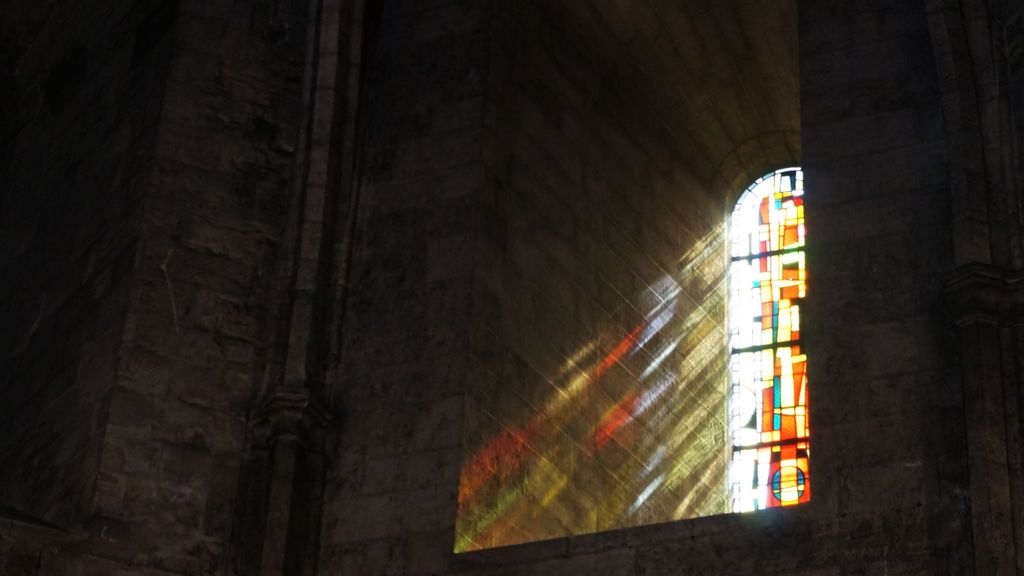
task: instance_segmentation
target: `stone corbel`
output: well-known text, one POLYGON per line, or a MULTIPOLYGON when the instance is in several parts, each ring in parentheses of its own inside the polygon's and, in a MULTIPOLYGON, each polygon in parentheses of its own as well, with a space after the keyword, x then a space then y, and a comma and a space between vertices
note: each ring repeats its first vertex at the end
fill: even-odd
POLYGON ((333 426, 333 419, 326 404, 314 391, 305 387, 282 386, 273 390, 254 410, 252 423, 254 444, 263 447, 270 447, 278 440, 284 438, 296 440, 307 449, 320 449, 325 435, 333 426))

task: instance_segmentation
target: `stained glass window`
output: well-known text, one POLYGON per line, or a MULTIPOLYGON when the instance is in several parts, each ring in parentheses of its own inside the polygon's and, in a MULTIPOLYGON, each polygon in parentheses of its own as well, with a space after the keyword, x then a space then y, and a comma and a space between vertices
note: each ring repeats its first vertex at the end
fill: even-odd
POLYGON ((753 183, 738 200, 730 221, 731 262, 729 274, 730 420, 732 455, 729 476, 733 510, 738 512, 799 504, 811 499, 808 469, 809 435, 806 366, 807 357, 801 346, 801 306, 806 295, 806 276, 803 172, 797 167, 772 172, 753 183))

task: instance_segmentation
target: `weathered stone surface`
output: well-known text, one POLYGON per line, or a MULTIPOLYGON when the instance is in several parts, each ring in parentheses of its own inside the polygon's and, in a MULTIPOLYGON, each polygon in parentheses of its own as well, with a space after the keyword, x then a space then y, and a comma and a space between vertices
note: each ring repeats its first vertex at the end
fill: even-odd
POLYGON ((171 3, 114 1, 50 11, 33 2, 16 2, 4 8, 2 73, 4 118, 0 122, 0 271, 0 395, 0 499, 60 526, 81 526, 90 515, 111 392, 116 374, 131 272, 140 236, 139 217, 146 176, 152 164, 156 124, 162 100, 162 80, 167 71, 174 10, 171 3))
MULTIPOLYGON (((0 576, 258 574, 265 534, 314 534, 261 522, 323 523, 318 537, 288 549, 304 551, 303 574, 758 574, 798 575, 1023 573, 1024 537, 1012 522, 1024 515, 1023 334, 1015 287, 1024 263, 1020 216, 1022 103, 1021 7, 1010 0, 741 1, 326 0, 322 2, 102 0, 77 4, 10 0, 0 12, 0 444, 0 576), (691 310, 712 330, 723 315, 721 227, 735 198, 754 177, 791 163, 806 169, 810 280, 804 335, 810 356, 814 496, 807 506, 748 515, 722 515, 602 531, 598 511, 629 492, 596 480, 535 509, 534 524, 509 527, 506 547, 455 555, 460 476, 467 456, 497 433, 515 439, 514 423, 542 411, 568 358, 607 357, 664 293, 657 279, 679 273, 691 310), (265 510, 279 465, 256 406, 280 383, 315 386, 329 435, 293 435, 299 502, 283 512, 265 510), (364 26, 366 59, 347 35, 364 26), (310 27, 309 6, 327 16, 310 27)), ((616 399, 640 379, 631 363, 653 362, 657 340, 626 362, 614 362, 594 397, 616 399)), ((538 468, 521 492, 534 499, 574 462, 565 457, 538 468)), ((634 456, 623 439, 597 459, 605 472, 634 456)), ((657 444, 658 421, 639 416, 632 439, 657 444)), ((715 337, 693 328, 678 360, 715 337)), ((551 429, 570 437, 593 432, 568 418, 551 429)), ((574 409, 590 420, 605 412, 583 403, 574 409)), ((680 445, 700 442, 710 428, 699 426, 680 445)), ((694 368, 709 383, 722 374, 694 368)), ((668 518, 652 506, 641 518, 668 518)))

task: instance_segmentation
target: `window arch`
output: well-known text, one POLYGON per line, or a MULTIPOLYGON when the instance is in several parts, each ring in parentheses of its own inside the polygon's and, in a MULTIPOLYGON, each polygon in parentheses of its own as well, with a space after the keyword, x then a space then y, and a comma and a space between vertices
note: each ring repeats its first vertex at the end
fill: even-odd
POLYGON ((808 468, 809 436, 806 359, 800 334, 801 305, 806 294, 806 274, 803 172, 798 168, 785 168, 760 177, 742 195, 733 209, 729 229, 730 251, 728 321, 729 325, 730 429, 732 452, 729 477, 734 512, 798 504, 810 500, 808 468))

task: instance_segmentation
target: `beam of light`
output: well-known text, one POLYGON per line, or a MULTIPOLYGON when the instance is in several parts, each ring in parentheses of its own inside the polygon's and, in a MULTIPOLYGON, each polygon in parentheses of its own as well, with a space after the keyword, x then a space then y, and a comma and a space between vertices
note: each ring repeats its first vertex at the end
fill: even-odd
MULTIPOLYGON (((553 342, 570 352, 544 370, 531 363, 530 350, 510 350, 529 365, 527 380, 497 364, 487 368, 494 376, 493 385, 511 390, 482 389, 482 411, 513 393, 521 404, 512 410, 524 418, 493 417, 500 431, 486 436, 464 455, 458 495, 457 551, 636 525, 640 521, 668 521, 684 496, 693 492, 720 497, 705 486, 720 474, 729 451, 714 452, 702 428, 724 410, 725 385, 714 384, 723 376, 726 333, 722 328, 726 244, 720 227, 693 244, 675 271, 643 286, 633 299, 620 292, 622 309, 604 310, 611 319, 624 312, 642 320, 609 343, 605 326, 581 344, 553 342)), ((702 513, 725 512, 698 501, 702 513)))
MULTIPOLYGON (((720 225, 700 241, 679 260, 682 265, 677 275, 678 279, 699 279, 709 281, 700 292, 709 294, 717 292, 726 282, 725 269, 725 261, 720 253, 725 247, 725 238, 722 232, 724 225, 720 225)), ((705 314, 710 314, 711 310, 707 307, 706 302, 695 300, 688 291, 683 290, 682 294, 691 305, 705 314)))
POLYGON ((657 477, 650 483, 647 486, 635 500, 631 505, 626 514, 631 515, 636 512, 657 488, 661 486, 665 479, 664 473, 657 477))
POLYGON ((466 502, 500 470, 499 462, 503 460, 510 460, 514 462, 522 462, 521 454, 526 448, 529 439, 541 426, 540 418, 536 417, 523 428, 515 429, 505 429, 481 448, 468 465, 464 466, 460 479, 458 502, 461 504, 466 502))
MULTIPOLYGON (((690 419, 679 422, 675 434, 680 440, 680 444, 684 443, 691 444, 700 444, 701 434, 705 432, 705 428, 717 419, 708 416, 721 413, 724 408, 725 400, 724 396, 718 401, 707 407, 690 419)), ((681 480, 690 474, 697 463, 693 460, 679 460, 667 478, 667 484, 671 487, 677 486, 681 480)), ((724 443, 721 451, 724 451, 724 443)))
POLYGON ((557 376, 560 378, 572 370, 578 370, 578 365, 585 362, 592 352, 597 349, 597 341, 591 341, 581 347, 573 354, 566 359, 560 368, 557 376))
MULTIPOLYGON (((460 504, 467 502, 498 472, 497 462, 503 459, 512 461, 514 470, 523 465, 526 460, 520 456, 527 445, 553 412, 547 410, 538 414, 524 427, 513 429, 507 429, 484 445, 464 467, 460 479, 458 500, 460 504)), ((578 379, 577 389, 572 390, 572 394, 562 395, 562 400, 550 408, 561 409, 574 394, 578 393, 583 386, 600 378, 625 355, 636 342, 636 338, 646 324, 641 322, 592 370, 592 375, 578 379)))
POLYGON ((496 505, 487 511, 467 529, 461 532, 458 536, 455 549, 458 552, 471 549, 476 546, 474 541, 480 537, 523 493, 522 486, 518 485, 505 490, 498 499, 496 505))
MULTIPOLYGON (((663 409, 653 412, 647 422, 648 427, 665 435, 656 440, 678 447, 686 445, 691 442, 691 437, 701 432, 702 419, 705 414, 710 413, 720 414, 723 423, 727 417, 724 412, 725 404, 725 392, 721 391, 717 398, 712 399, 685 395, 682 382, 678 382, 673 391, 672 402, 667 403, 663 409), (699 409, 701 413, 695 413, 699 409)), ((706 381, 717 382, 725 377, 726 371, 724 363, 709 367, 710 371, 702 378, 706 381)))
POLYGON ((679 336, 669 343, 648 366, 640 376, 639 379, 641 382, 646 380, 654 371, 658 369, 664 360, 675 350, 683 337, 679 336))
MULTIPOLYGON (((709 486, 708 478, 713 477, 721 476, 724 471, 725 465, 725 461, 715 461, 711 465, 706 467, 700 474, 697 482, 697 486, 709 486)), ((687 512, 691 507, 700 490, 691 490, 683 499, 673 513, 673 519, 681 519, 691 516, 687 512)))
POLYGON ((677 376, 673 373, 669 373, 662 377, 656 385, 652 388, 648 388, 641 397, 636 407, 634 414, 636 416, 646 413, 666 392, 674 387, 677 383, 677 376))
POLYGON ((659 333, 670 320, 675 316, 675 312, 672 306, 667 306, 656 316, 649 322, 642 332, 638 341, 633 349, 633 355, 648 343, 652 337, 659 333))
MULTIPOLYGON (((671 392, 674 404, 681 405, 684 401, 684 395, 690 382, 690 376, 702 374, 715 363, 721 359, 720 355, 705 353, 715 348, 712 344, 708 343, 710 339, 706 338, 701 340, 697 347, 672 366, 678 365, 682 370, 677 374, 674 369, 661 375, 654 383, 647 386, 634 415, 639 416, 644 414, 656 405, 658 401, 671 392)), ((661 423, 665 418, 674 417, 673 412, 662 409, 649 424, 659 431, 665 425, 661 423)), ((703 379, 707 380, 717 380, 723 376, 721 367, 713 373, 703 379)))
POLYGON ((591 441, 597 452, 602 450, 617 432, 633 419, 633 414, 639 402, 639 398, 636 392, 631 391, 610 409, 606 412, 604 416, 594 429, 591 441))
POLYGON ((711 259, 709 254, 716 250, 716 245, 724 244, 724 233, 723 235, 724 224, 719 224, 701 238, 679 258, 678 262, 682 265, 678 275, 681 278, 687 276, 687 274, 697 267, 711 259))
POLYGON ((668 453, 668 449, 664 445, 660 445, 645 464, 648 474, 652 471, 656 469, 668 453))
POLYGON ((635 328, 605 357, 594 371, 591 379, 596 380, 600 378, 617 363, 632 348, 636 341, 637 337, 641 332, 646 324, 645 322, 639 325, 635 328))
POLYGON ((648 286, 648 291, 654 295, 658 302, 652 307, 652 313, 656 313, 660 307, 675 299, 681 290, 681 287, 678 281, 670 275, 665 275, 655 282, 648 286))
POLYGON ((557 482, 551 486, 541 499, 541 506, 546 507, 555 499, 568 484, 570 476, 562 474, 557 482))
POLYGON ((558 394, 553 396, 544 407, 542 414, 552 416, 562 411, 571 400, 582 392, 585 388, 599 379, 613 366, 635 345, 637 334, 642 331, 646 323, 641 323, 617 344, 615 348, 596 365, 588 370, 579 372, 573 376, 568 385, 557 389, 558 394))
POLYGON ((572 377, 567 385, 556 389, 557 394, 552 396, 546 405, 544 411, 547 414, 554 414, 559 412, 591 382, 590 370, 577 373, 572 377))

